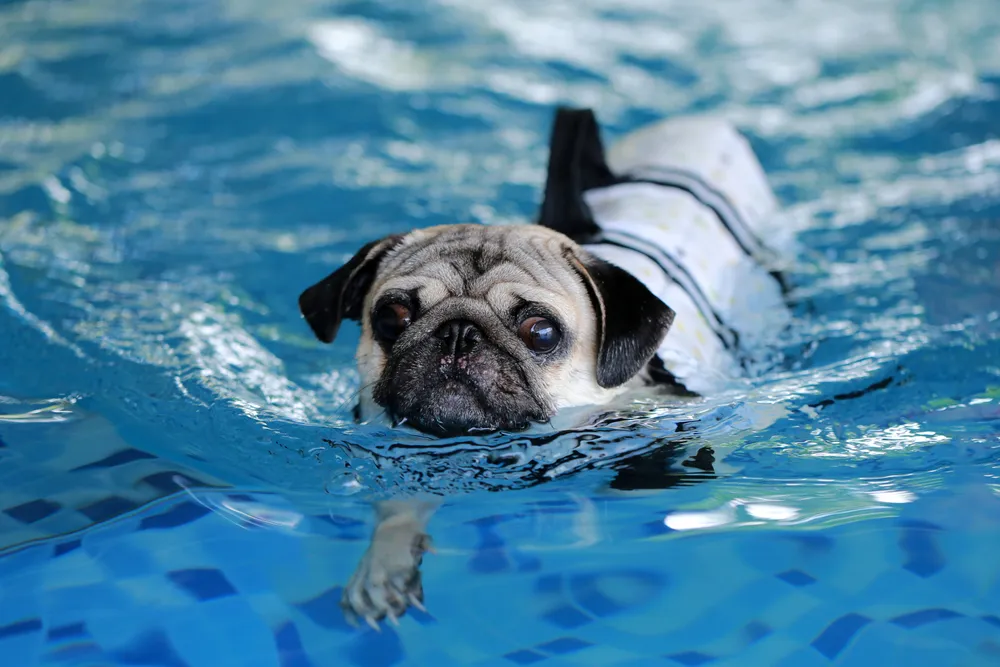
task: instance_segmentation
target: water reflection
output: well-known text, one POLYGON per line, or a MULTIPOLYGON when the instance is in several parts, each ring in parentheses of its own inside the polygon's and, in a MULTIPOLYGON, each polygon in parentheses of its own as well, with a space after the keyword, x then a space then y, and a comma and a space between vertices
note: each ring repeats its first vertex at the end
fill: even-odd
POLYGON ((81 417, 80 411, 75 408, 76 397, 38 401, 31 401, 0 395, 0 422, 28 424, 63 422, 81 417))
MULTIPOLYGON (((21 323, 88 360, 64 372, 95 411, 137 404, 122 417, 165 453, 182 441, 211 463, 280 488, 363 496, 445 480, 449 470, 470 466, 454 489, 517 488, 576 474, 653 488, 672 475, 683 485, 705 472, 682 465, 704 446, 713 448, 717 474, 850 475, 879 459, 899 474, 932 467, 971 448, 980 460, 996 456, 988 433, 969 443, 956 431, 967 420, 987 431, 996 419, 995 404, 975 401, 1000 374, 992 361, 996 302, 982 287, 996 278, 996 238, 989 225, 969 222, 990 215, 1000 182, 994 127, 997 84, 988 74, 999 52, 993 40, 974 39, 1000 24, 985 0, 956 7, 849 2, 834 13, 824 2, 618 3, 613 12, 597 0, 536 6, 516 0, 481 4, 443 1, 393 10, 394 20, 359 15, 353 6, 296 0, 278 6, 257 0, 227 2, 114 8, 106 0, 75 7, 16 2, 0 8, 0 71, 24 93, 0 125, 5 167, 0 170, 0 299, 21 323), (294 294, 319 268, 338 263, 367 238, 424 224, 470 219, 494 223, 524 220, 534 214, 551 103, 594 104, 614 135, 656 115, 718 109, 749 130, 789 211, 779 222, 785 234, 799 233, 795 298, 812 306, 789 331, 789 367, 773 370, 711 403, 653 408, 646 401, 623 407, 617 416, 540 433, 431 444, 419 436, 352 422, 350 411, 358 386, 349 338, 330 352, 311 343, 294 308, 294 294), (974 346, 958 366, 982 369, 935 393, 918 391, 944 372, 934 357, 974 346), (855 399, 839 399, 889 378, 890 384, 855 399), (936 403, 946 394, 960 406, 944 413, 936 403), (699 440, 677 427, 696 420, 699 440)), ((33 376, 38 348, 10 362, 12 376, 33 376)))

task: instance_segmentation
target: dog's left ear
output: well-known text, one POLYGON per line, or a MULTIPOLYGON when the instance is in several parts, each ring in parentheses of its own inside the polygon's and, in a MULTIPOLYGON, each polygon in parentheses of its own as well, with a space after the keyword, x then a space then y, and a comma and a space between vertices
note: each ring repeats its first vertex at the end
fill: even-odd
POLYGON ((597 381, 600 386, 606 388, 616 387, 630 380, 650 361, 673 323, 675 312, 649 291, 647 287, 630 273, 617 266, 583 251, 576 253, 568 250, 567 258, 582 278, 587 288, 598 322, 598 342, 597 381))
POLYGON ((321 281, 303 291, 298 300, 300 310, 317 338, 326 344, 334 340, 343 318, 360 320, 362 306, 366 295, 374 279, 378 264, 388 251, 397 246, 402 240, 402 235, 393 235, 380 240, 371 242, 359 250, 352 259, 321 281))

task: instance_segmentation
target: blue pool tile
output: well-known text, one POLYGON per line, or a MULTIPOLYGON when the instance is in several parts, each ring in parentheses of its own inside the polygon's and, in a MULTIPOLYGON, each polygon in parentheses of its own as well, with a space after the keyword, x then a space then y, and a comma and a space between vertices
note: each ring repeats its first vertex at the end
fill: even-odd
POLYGON ((546 656, 543 655, 534 651, 524 649, 505 654, 503 657, 510 662, 519 665, 528 665, 537 663, 546 659, 546 656))
POLYGON ((533 556, 514 555, 517 562, 517 571, 522 573, 539 572, 542 568, 542 562, 540 558, 533 556))
POLYGON ((337 630, 343 632, 351 632, 355 631, 346 621, 339 605, 343 591, 342 587, 336 586, 310 599, 296 605, 306 616, 320 627, 330 630, 337 630))
POLYGON ((162 631, 157 630, 145 633, 136 638, 123 648, 115 652, 115 657, 123 664, 140 666, 154 665, 158 667, 188 667, 184 660, 179 656, 167 637, 162 631))
POLYGON ((292 622, 288 622, 275 632, 275 639, 281 667, 313 667, 301 642, 297 628, 292 622))
POLYGON ((937 621, 946 620, 964 617, 964 615, 951 610, 938 608, 931 608, 918 611, 896 617, 889 621, 899 626, 909 629, 916 628, 937 621))
POLYGON ((158 458, 153 455, 137 449, 131 448, 127 448, 114 453, 98 461, 92 462, 72 469, 70 472, 109 468, 127 464, 138 460, 158 458))
POLYGON ((803 572, 800 570, 789 570, 778 574, 774 576, 789 584, 798 587, 806 586, 815 583, 816 579, 807 573, 803 572))
POLYGON ((598 575, 581 575, 570 578, 570 587, 573 597, 583 609, 597 617, 605 617, 616 613, 622 610, 622 606, 602 592, 598 586, 598 575))
POLYGON ((208 667, 249 664, 274 666, 279 663, 278 652, 272 627, 251 605, 247 599, 239 596, 229 596, 202 603, 172 609, 166 606, 156 610, 150 621, 163 628, 178 654, 193 667, 208 667))
MULTIPOLYGON (((171 471, 165 471, 149 475, 143 478, 140 482, 152 487, 163 494, 169 494, 183 489, 175 480, 175 477, 179 477, 178 473, 171 471)), ((186 480, 186 476, 180 476, 186 480)), ((192 486, 200 486, 197 483, 192 486)))
POLYGON ((48 630, 47 637, 51 641, 77 637, 82 637, 87 635, 86 625, 82 622, 79 622, 51 628, 48 630))
POLYGON ((131 511, 138 507, 137 503, 118 496, 109 496, 86 506, 77 508, 77 511, 83 514, 92 521, 96 523, 104 522, 131 511))
POLYGON ((744 635, 746 636, 748 644, 752 644, 772 634, 773 630, 767 625, 759 621, 755 620, 747 624, 744 629, 744 635))
POLYGON ((167 576, 175 585, 189 593, 200 601, 204 601, 236 594, 236 590, 220 570, 205 568, 171 571, 167 576))
POLYGON ((53 557, 58 557, 80 548, 82 540, 76 539, 63 542, 57 543, 53 548, 53 557))
POLYGON ((370 538, 370 533, 362 528, 338 528, 335 533, 336 538, 338 541, 367 542, 370 538))
POLYGON ((140 481, 165 494, 169 494, 181 490, 185 487, 194 487, 217 488, 216 485, 210 484, 186 474, 182 474, 175 471, 163 471, 146 476, 140 481), (177 479, 180 479, 184 486, 178 484, 177 479))
POLYGON ((806 552, 815 555, 828 552, 832 550, 835 543, 833 538, 829 536, 816 533, 790 533, 781 535, 785 538, 799 545, 806 552))
POLYGON ((39 664, 40 655, 44 648, 41 634, 36 632, 30 632, 0 637, 0 663, 5 667, 27 667, 39 664))
POLYGON ((839 618, 832 623, 818 636, 813 640, 812 645, 819 653, 832 660, 844 649, 858 631, 870 623, 871 619, 857 613, 850 613, 839 618))
POLYGON ((575 637, 562 637, 539 645, 535 647, 538 650, 557 655, 562 655, 576 652, 594 645, 592 643, 575 637))
POLYGON ((902 519, 897 522, 901 528, 931 531, 944 531, 943 527, 935 523, 920 519, 914 519, 902 519))
POLYGON ((107 637, 113 637, 116 642, 137 632, 151 607, 145 607, 130 615, 123 622, 120 615, 96 613, 94 609, 127 609, 135 600, 121 588, 106 580, 81 585, 63 584, 54 587, 41 596, 39 602, 47 609, 46 620, 55 628, 72 625, 82 621, 87 622, 86 631, 100 642, 107 637), (118 620, 109 627, 111 617, 118 620), (126 620, 130 625, 126 628, 126 620))
POLYGON ((399 635, 390 627, 377 632, 369 628, 364 628, 350 644, 347 653, 349 661, 358 667, 391 667, 404 660, 405 654, 399 635))
POLYGON ((13 620, 31 616, 30 610, 25 607, 17 611, 4 602, 21 597, 34 597, 34 589, 39 585, 39 581, 44 575, 44 564, 50 560, 50 547, 43 542, 26 548, 4 553, 0 558, 0 601, 0 626, 13 620))
POLYGON ((504 572, 510 569, 510 560, 507 555, 503 538, 494 530, 494 526, 500 522, 500 517, 488 517, 488 518, 471 522, 476 528, 479 539, 475 552, 469 561, 468 566, 469 570, 477 574, 491 574, 504 572))
POLYGON ((175 528, 192 522, 208 514, 211 510, 194 501, 184 501, 161 513, 146 517, 139 523, 139 530, 175 528))
POLYGON ((563 629, 573 629, 591 622, 592 618, 576 608, 568 604, 554 608, 542 616, 551 623, 563 629))
POLYGON ((483 528, 496 526, 509 521, 513 521, 522 518, 524 515, 520 513, 502 513, 478 518, 467 521, 466 524, 483 528))
POLYGON ((38 632, 42 631, 42 621, 38 618, 32 618, 12 623, 4 626, 0 626, 0 640, 6 639, 11 637, 38 632))
POLYGON ((510 563, 503 549, 499 549, 479 548, 470 559, 468 566, 469 570, 476 574, 492 574, 504 572, 510 569, 510 563))
MULTIPOLYGON (((582 609, 597 617, 606 617, 623 611, 646 601, 642 600, 627 601, 623 600, 616 600, 608 596, 601 587, 600 583, 603 577, 619 577, 632 579, 636 585, 628 588, 636 590, 646 591, 650 598, 658 594, 663 585, 663 578, 651 572, 635 570, 626 570, 595 574, 574 575, 570 580, 569 585, 573 597, 582 609)), ((610 585, 606 590, 615 590, 610 585)))
POLYGON ((715 657, 695 651, 688 651, 667 656, 671 660, 687 667, 696 667, 699 665, 707 664, 715 660, 715 657))
POLYGON ((537 578, 535 582, 535 591, 540 594, 557 593, 562 591, 564 579, 561 575, 555 574, 547 574, 537 578))
POLYGON ((117 578, 129 578, 147 575, 158 571, 157 566, 153 563, 151 554, 148 550, 139 548, 133 543, 122 540, 115 544, 113 548, 106 548, 102 545, 92 549, 88 548, 88 553, 105 568, 107 572, 117 578))
POLYGON ((12 518, 24 524, 31 524, 42 520, 50 516, 61 509, 61 505, 44 499, 38 499, 5 509, 3 512, 12 518))
POLYGON ((909 521, 903 530, 899 542, 905 557, 904 568, 912 573, 924 578, 931 577, 945 567, 946 561, 937 544, 933 532, 936 528, 927 527, 934 525, 926 522, 909 521))
POLYGON ((807 646, 791 652, 773 663, 774 667, 826 667, 831 664, 828 659, 811 648, 807 646))
POLYGON ((362 528, 365 524, 364 522, 350 517, 332 514, 322 514, 315 517, 332 525, 339 528, 362 528))
POLYGON ((979 618, 984 621, 999 628, 1000 628, 1000 617, 993 615, 984 615, 979 618))

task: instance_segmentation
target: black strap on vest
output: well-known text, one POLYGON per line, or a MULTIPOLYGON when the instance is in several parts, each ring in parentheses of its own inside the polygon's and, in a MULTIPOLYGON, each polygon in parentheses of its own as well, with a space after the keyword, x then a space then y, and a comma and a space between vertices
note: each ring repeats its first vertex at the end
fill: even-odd
MULTIPOLYGON (((766 246, 755 234, 724 195, 695 174, 674 170, 660 170, 660 177, 653 178, 614 174, 607 164, 598 123, 592 110, 560 107, 556 110, 550 142, 550 151, 544 197, 541 207, 538 223, 562 233, 581 245, 602 242, 602 233, 583 197, 585 191, 625 183, 647 183, 680 190, 689 194, 712 211, 737 244, 748 257, 766 265, 768 261, 766 246)), ((787 278, 781 271, 771 270, 770 274, 777 280, 783 295, 791 289, 787 278)))

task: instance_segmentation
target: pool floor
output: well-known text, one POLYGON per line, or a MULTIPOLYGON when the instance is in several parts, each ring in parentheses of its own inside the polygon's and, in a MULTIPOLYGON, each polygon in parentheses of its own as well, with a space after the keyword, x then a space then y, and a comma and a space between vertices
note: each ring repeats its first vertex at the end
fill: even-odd
MULTIPOLYGON (((82 416, 46 427, 50 437, 31 442, 38 459, 34 495, 4 497, 0 531, 7 542, 0 558, 0 649, 9 665, 355 665, 362 667, 397 665, 827 665, 832 664, 989 665, 1000 659, 1000 583, 996 555, 1000 542, 1000 501, 973 471, 949 475, 947 487, 935 489, 896 513, 879 502, 841 509, 845 521, 815 531, 771 526, 788 509, 773 503, 729 506, 728 529, 686 532, 669 527, 667 517, 691 516, 670 506, 677 500, 659 493, 640 499, 537 489, 514 491, 500 514, 490 497, 475 496, 444 506, 430 523, 437 553, 426 555, 423 570, 427 614, 413 609, 397 628, 383 624, 381 632, 349 626, 338 608, 341 587, 364 549, 373 521, 365 503, 338 503, 336 513, 317 505, 312 513, 275 494, 242 492, 129 446, 98 416, 82 416), (93 443, 90 459, 69 453, 60 440, 93 443), (73 469, 56 470, 50 462, 72 460, 73 469)), ((6 447, 18 447, 17 432, 5 429, 6 447)))

